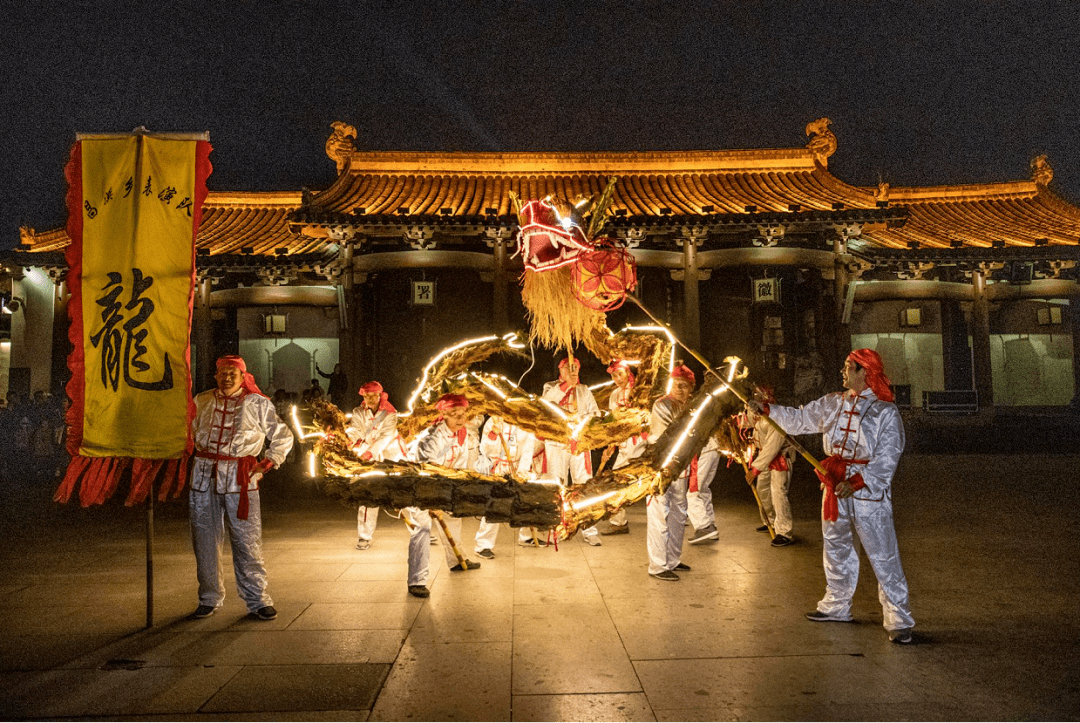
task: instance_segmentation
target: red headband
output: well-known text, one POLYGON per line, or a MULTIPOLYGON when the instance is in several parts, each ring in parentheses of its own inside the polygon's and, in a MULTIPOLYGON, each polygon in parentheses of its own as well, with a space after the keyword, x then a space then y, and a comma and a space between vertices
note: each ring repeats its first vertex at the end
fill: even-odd
POLYGON ((894 395, 890 387, 891 383, 885 374, 883 362, 879 354, 872 349, 865 348, 852 351, 846 358, 858 364, 866 371, 866 381, 867 385, 881 401, 890 402, 894 401, 894 395))
POLYGON ((670 372, 670 377, 673 379, 680 378, 689 382, 692 386, 696 384, 696 377, 693 371, 684 365, 679 365, 670 372))
POLYGON ((467 408, 469 403, 465 396, 460 394, 444 394, 437 402, 435 406, 438 411, 443 412, 455 408, 467 408))
POLYGON ((626 371, 628 376, 629 386, 633 386, 635 382, 635 377, 632 372, 629 364, 625 360, 619 359, 613 359, 607 368, 607 372, 613 375, 617 369, 622 369, 626 371))
POLYGON ((580 364, 576 358, 569 356, 571 357, 564 358, 558 363, 558 368, 561 369, 567 366, 568 362, 572 362, 580 368, 580 364))
POLYGON ((253 375, 247 372, 246 362, 239 356, 235 355, 227 355, 218 358, 216 361, 216 369, 220 371, 224 367, 232 367, 237 369, 241 372, 242 378, 241 387, 248 392, 266 396, 258 387, 254 380, 253 375))
POLYGON ((378 405, 378 410, 396 413, 396 408, 388 402, 388 394, 384 392, 381 384, 376 381, 371 381, 361 386, 359 390, 359 395, 364 395, 374 393, 380 393, 380 401, 378 405))

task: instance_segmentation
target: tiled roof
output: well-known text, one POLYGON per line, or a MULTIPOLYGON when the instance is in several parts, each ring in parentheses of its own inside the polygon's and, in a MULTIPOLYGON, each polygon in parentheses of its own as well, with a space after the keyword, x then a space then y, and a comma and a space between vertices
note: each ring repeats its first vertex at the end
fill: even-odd
POLYGON ((611 177, 618 177, 611 208, 631 216, 742 214, 748 205, 760 211, 787 211, 793 203, 807 210, 826 210, 841 202, 851 208, 872 208, 876 204, 873 193, 842 183, 816 162, 807 149, 773 149, 756 151, 617 153, 432 153, 354 152, 336 182, 311 200, 315 209, 333 214, 364 216, 400 213, 457 217, 511 214, 510 191, 527 200, 552 195, 570 199, 601 194, 611 177))
MULTIPOLYGON (((995 241, 1030 247, 1043 238, 1050 244, 1075 245, 1080 237, 1080 209, 1057 197, 1042 180, 960 186, 879 189, 851 186, 833 176, 810 149, 801 148, 728 151, 589 153, 439 153, 350 151, 342 157, 338 179, 328 188, 305 198, 301 192, 209 193, 196 245, 214 255, 247 253, 255 256, 316 253, 325 249, 326 228, 335 225, 397 226, 416 223, 464 226, 514 222, 509 193, 513 191, 526 200, 553 194, 572 199, 601 193, 611 177, 618 177, 611 208, 618 214, 613 224, 652 227, 702 222, 714 229, 761 223, 799 224, 864 223, 863 237, 884 248, 947 248, 952 246, 991 247, 995 241)), ((59 251, 69 243, 63 228, 44 232, 23 229, 21 251, 59 251)))
MULTIPOLYGON (((290 254, 317 252, 323 247, 323 242, 291 234, 286 220, 289 214, 301 206, 301 192, 272 192, 262 193, 210 192, 204 204, 202 221, 197 238, 197 249, 208 249, 212 255, 241 253, 245 248, 255 255, 274 255, 277 249, 286 248, 290 254)), ((45 252, 62 250, 71 242, 64 228, 40 232, 24 227, 21 234, 21 251, 45 252)))
POLYGON ((946 248, 955 243, 973 247, 990 247, 996 241, 1004 241, 1007 246, 1034 246, 1039 239, 1046 239, 1050 245, 1076 245, 1080 239, 1080 209, 1066 202, 1044 187, 1030 181, 964 186, 909 188, 893 188, 889 194, 889 202, 908 209, 908 221, 900 228, 873 228, 864 233, 867 238, 885 247, 903 248, 915 243, 923 247, 946 248))

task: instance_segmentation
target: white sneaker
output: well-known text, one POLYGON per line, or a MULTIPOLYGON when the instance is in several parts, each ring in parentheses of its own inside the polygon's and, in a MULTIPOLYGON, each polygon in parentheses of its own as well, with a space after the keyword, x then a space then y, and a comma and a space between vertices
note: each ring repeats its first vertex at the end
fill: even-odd
POLYGON ((598 535, 594 534, 593 535, 585 536, 584 538, 585 542, 591 546, 601 546, 602 543, 598 535))
POLYGON ((715 526, 711 526, 703 530, 696 531, 692 537, 687 542, 692 545, 702 543, 711 540, 718 540, 718 531, 715 526))

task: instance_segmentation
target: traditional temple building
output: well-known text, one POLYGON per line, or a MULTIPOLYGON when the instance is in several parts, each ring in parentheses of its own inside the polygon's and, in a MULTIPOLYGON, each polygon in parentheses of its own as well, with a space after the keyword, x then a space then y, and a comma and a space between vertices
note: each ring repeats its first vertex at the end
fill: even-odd
MULTIPOLYGON (((806 147, 720 151, 564 153, 370 152, 355 147, 356 129, 337 121, 325 148, 339 175, 329 187, 318 191, 247 193, 211 191, 197 239, 198 283, 193 338, 197 388, 209 387, 216 354, 241 352, 264 389, 297 391, 340 361, 353 386, 379 378, 396 399, 403 399, 428 357, 463 338, 526 327, 517 281, 523 267, 515 252, 517 221, 508 192, 530 199, 553 194, 571 199, 600 193, 612 177, 618 178, 605 233, 629 249, 637 261, 641 299, 687 343, 718 364, 731 353, 740 357, 785 400, 799 403, 838 386, 838 368, 851 347, 873 347, 883 354, 902 403, 916 415, 947 411, 989 415, 1010 408, 1069 408, 1080 376, 1080 314, 1073 313, 1080 253, 1080 210, 1051 191, 1052 171, 1044 156, 1033 160, 1031 179, 975 185, 920 187, 855 187, 829 173, 828 162, 838 145, 827 118, 808 124, 806 147)), ((23 390, 55 388, 65 379, 66 326, 63 249, 69 241, 63 229, 38 232, 25 227, 19 247, 6 257, 18 306, 9 314, 8 385, 23 390)), ((635 307, 609 313, 609 327, 647 320, 635 307)), ((550 353, 543 353, 538 371, 554 373, 550 353)))

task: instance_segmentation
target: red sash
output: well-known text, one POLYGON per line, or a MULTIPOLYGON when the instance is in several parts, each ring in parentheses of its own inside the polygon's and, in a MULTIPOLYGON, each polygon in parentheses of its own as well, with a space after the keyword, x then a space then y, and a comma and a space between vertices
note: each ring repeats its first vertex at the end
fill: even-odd
MULTIPOLYGON (((207 451, 197 450, 194 457, 218 461, 237 461, 237 479, 240 484, 240 496, 237 513, 237 519, 248 520, 249 510, 248 488, 251 482, 250 478, 252 469, 258 464, 258 458, 252 455, 241 457, 235 457, 213 453, 207 451)), ((216 464, 215 466, 215 478, 216 476, 216 464)), ((256 482, 256 490, 259 487, 256 482)))
MULTIPOLYGON (((844 480, 849 466, 856 464, 867 464, 869 460, 844 459, 835 454, 821 460, 821 464, 827 472, 827 477, 815 470, 824 491, 822 506, 822 516, 824 520, 836 522, 838 518, 838 499, 835 494, 834 488, 837 483, 844 480)), ((848 481, 856 491, 866 486, 861 473, 856 473, 848 481)))

